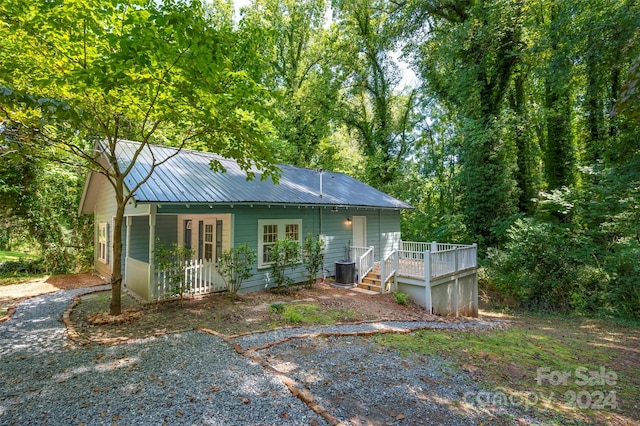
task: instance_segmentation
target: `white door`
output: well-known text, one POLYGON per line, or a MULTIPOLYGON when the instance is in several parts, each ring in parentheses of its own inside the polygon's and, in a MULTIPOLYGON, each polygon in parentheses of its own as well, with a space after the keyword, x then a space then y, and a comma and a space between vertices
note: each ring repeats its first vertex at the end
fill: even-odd
POLYGON ((203 277, 206 282, 213 286, 213 291, 223 290, 225 286, 224 281, 217 271, 217 263, 222 253, 223 222, 221 219, 213 218, 204 221, 203 228, 203 236, 202 240, 203 244, 202 251, 204 263, 205 264, 203 277))
POLYGON ((367 247, 366 244, 367 240, 366 235, 366 216, 353 216, 352 219, 353 237, 353 241, 352 245, 356 247, 367 247))

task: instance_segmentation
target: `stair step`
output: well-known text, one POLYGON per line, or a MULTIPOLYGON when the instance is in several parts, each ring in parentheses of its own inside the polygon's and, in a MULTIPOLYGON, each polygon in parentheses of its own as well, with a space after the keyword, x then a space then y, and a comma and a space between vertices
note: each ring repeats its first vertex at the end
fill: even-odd
POLYGON ((363 282, 363 283, 358 284, 358 286, 359 288, 377 292, 380 292, 381 288, 380 285, 378 285, 368 284, 363 282))

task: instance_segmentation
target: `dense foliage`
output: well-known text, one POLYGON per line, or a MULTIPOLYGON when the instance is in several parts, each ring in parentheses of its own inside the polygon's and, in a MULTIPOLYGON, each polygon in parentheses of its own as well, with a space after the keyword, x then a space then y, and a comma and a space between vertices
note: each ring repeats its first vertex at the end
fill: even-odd
MULTIPOLYGON (((7 1, 0 6, 2 46, 0 53, 0 103, 3 164, 0 185, 3 223, 24 227, 44 251, 70 244, 70 230, 85 235, 70 212, 83 174, 74 167, 62 169, 39 154, 59 146, 50 142, 65 137, 73 154, 91 147, 95 137, 115 141, 119 137, 213 150, 276 173, 273 161, 346 172, 415 206, 402 214, 402 239, 480 243, 490 287, 509 302, 523 306, 610 315, 640 316, 640 205, 640 4, 631 0, 392 0, 254 0, 235 17, 231 3, 221 0, 202 7, 197 2, 7 1), (67 187, 74 188, 64 197, 48 196, 48 191, 67 187), (39 146, 37 162, 19 148, 39 146), (15 178, 23 174, 33 180, 26 191, 15 178), (51 188, 50 179, 64 184, 51 188)), ((52 258, 52 265, 73 265, 66 248, 52 258)))

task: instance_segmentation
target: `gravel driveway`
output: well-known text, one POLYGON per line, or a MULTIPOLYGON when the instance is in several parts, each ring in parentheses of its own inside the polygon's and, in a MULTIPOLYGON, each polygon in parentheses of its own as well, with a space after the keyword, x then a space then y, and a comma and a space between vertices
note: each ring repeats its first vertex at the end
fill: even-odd
MULTIPOLYGON (((200 331, 193 331, 108 346, 76 346, 67 339, 61 316, 75 294, 97 288, 61 291, 32 298, 20 304, 11 319, 0 325, 0 424, 111 425, 115 424, 296 425, 329 425, 332 418, 347 425, 386 425, 531 423, 533 419, 515 407, 481 407, 463 401, 483 390, 465 375, 453 370, 445 360, 435 357, 402 357, 395 351, 376 345, 371 338, 354 336, 332 337, 335 332, 353 333, 376 329, 429 326, 425 323, 383 323, 276 330, 226 340, 200 331), (285 382, 302 390, 329 412, 323 418, 290 392, 285 382), (240 355, 230 343, 249 352, 240 355)), ((481 322, 469 322, 463 326, 484 326, 481 322)))

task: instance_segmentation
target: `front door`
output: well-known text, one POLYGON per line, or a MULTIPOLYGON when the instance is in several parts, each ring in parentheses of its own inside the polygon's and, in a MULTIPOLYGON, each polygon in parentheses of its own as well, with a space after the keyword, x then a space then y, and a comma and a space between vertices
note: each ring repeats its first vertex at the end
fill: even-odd
POLYGON ((367 240, 366 235, 366 216, 353 216, 352 220, 353 236, 353 246, 358 247, 366 247, 367 240))
POLYGON ((223 227, 223 219, 212 218, 204 220, 202 228, 202 251, 203 267, 201 272, 203 281, 208 284, 209 290, 218 291, 226 289, 224 281, 217 271, 217 265, 222 253, 223 227))

